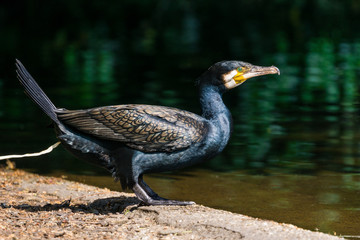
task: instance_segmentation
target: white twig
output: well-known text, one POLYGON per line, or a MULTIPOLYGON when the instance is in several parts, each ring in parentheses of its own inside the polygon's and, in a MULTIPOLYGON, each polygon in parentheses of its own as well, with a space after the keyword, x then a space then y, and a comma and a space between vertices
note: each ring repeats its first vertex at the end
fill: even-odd
POLYGON ((49 153, 61 143, 62 142, 58 142, 52 145, 48 148, 47 149, 40 152, 34 153, 29 153, 21 155, 12 155, 0 156, 0 160, 10 159, 12 158, 16 158, 31 157, 38 156, 49 153))

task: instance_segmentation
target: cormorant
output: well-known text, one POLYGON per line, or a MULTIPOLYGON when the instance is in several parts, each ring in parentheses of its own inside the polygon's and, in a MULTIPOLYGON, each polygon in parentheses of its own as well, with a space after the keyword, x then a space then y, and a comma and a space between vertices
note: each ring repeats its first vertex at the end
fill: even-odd
POLYGON ((268 67, 262 67, 239 61, 224 61, 216 63, 200 76, 197 82, 199 88, 202 116, 172 107, 133 104, 106 106, 82 110, 69 110, 56 107, 38 85, 19 60, 16 60, 17 74, 19 80, 32 100, 50 117, 54 124, 57 137, 66 149, 77 157, 104 167, 111 172, 113 176, 120 181, 123 188, 130 188, 145 205, 187 205, 195 202, 170 200, 158 196, 143 180, 143 174, 173 170, 181 168, 212 158, 223 150, 228 142, 232 129, 232 119, 229 111, 222 100, 222 94, 228 90, 237 87, 248 79, 253 77, 270 74, 280 74, 279 69, 274 66, 268 67))

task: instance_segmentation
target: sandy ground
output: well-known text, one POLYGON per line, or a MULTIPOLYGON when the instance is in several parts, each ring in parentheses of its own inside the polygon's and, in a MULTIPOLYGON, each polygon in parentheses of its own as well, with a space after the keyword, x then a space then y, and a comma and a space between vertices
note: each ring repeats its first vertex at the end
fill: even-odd
POLYGON ((133 194, 116 192, 58 178, 40 176, 19 170, 12 170, 0 169, 0 239, 257 239, 341 239, 341 238, 322 233, 305 230, 292 225, 263 220, 197 205, 183 207, 175 206, 138 206, 139 202, 133 194))

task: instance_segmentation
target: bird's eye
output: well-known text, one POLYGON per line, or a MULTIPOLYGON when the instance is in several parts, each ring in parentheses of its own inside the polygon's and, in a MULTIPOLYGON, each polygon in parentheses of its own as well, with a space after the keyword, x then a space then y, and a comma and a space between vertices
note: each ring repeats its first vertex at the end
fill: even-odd
POLYGON ((242 67, 238 67, 237 70, 239 72, 241 72, 243 70, 242 67))

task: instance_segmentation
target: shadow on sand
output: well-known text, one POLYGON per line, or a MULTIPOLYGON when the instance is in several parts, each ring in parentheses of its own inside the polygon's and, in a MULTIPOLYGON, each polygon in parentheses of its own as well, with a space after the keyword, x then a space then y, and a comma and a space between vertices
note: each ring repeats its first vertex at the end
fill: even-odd
POLYGON ((113 197, 101 199, 98 199, 88 204, 77 204, 71 205, 71 199, 65 201, 59 204, 51 204, 49 203, 41 206, 37 205, 21 204, 17 205, 15 204, 9 205, 2 203, 0 205, 1 208, 8 208, 12 207, 16 209, 30 211, 28 212, 47 211, 56 211, 62 209, 70 209, 74 212, 79 212, 99 214, 117 213, 121 213, 125 211, 132 211, 142 204, 136 197, 128 197, 123 196, 119 197, 113 197), (130 208, 128 207, 133 206, 130 208))

